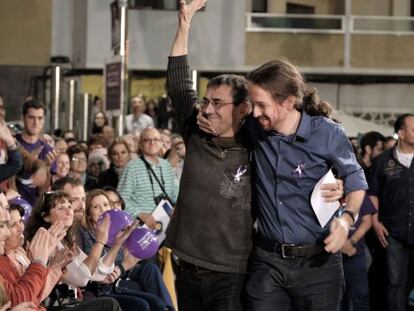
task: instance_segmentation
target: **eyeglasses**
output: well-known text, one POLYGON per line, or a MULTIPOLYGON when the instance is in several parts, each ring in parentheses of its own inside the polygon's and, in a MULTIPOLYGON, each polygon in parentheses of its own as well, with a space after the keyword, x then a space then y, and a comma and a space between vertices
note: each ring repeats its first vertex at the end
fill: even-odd
POLYGON ((87 160, 86 158, 81 158, 73 156, 72 156, 71 160, 74 162, 85 162, 86 164, 87 160))
POLYGON ((158 138, 144 138, 140 140, 144 143, 158 143, 162 140, 158 138))
POLYGON ((204 98, 198 101, 204 110, 205 109, 207 108, 210 103, 216 111, 219 110, 226 105, 229 105, 234 103, 232 102, 224 102, 220 99, 210 99, 204 98))

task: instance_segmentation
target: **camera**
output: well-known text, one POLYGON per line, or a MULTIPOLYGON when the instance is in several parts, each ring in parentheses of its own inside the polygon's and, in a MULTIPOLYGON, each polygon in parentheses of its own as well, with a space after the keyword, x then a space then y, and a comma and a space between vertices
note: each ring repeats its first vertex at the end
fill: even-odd
POLYGON ((155 197, 154 196, 154 201, 157 206, 158 206, 158 205, 163 199, 166 200, 167 200, 171 203, 172 202, 168 195, 167 195, 164 193, 163 193, 159 195, 155 197))

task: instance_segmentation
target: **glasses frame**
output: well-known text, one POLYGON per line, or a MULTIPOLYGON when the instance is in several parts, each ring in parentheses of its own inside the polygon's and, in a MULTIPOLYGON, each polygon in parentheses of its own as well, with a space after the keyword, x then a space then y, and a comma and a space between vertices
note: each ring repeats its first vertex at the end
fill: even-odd
POLYGON ((143 138, 145 139, 141 139, 142 143, 148 144, 149 143, 160 143, 161 141, 161 139, 159 138, 143 138))
POLYGON ((203 99, 198 100, 198 102, 202 108, 203 109, 205 109, 211 104, 215 111, 218 111, 227 105, 234 104, 234 102, 221 102, 221 100, 220 99, 212 100, 207 98, 203 98, 203 99))

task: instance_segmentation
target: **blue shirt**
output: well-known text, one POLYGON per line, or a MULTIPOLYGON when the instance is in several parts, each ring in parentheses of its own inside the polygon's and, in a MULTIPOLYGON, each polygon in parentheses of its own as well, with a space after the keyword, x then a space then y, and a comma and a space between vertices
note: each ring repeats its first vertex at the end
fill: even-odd
POLYGON ((310 116, 303 112, 297 131, 294 135, 284 136, 274 132, 265 132, 253 117, 249 117, 246 122, 247 130, 253 149, 253 161, 256 173, 256 183, 258 210, 258 229, 260 234, 269 239, 283 243, 306 244, 314 243, 323 239, 329 232, 330 222, 323 229, 319 224, 310 203, 310 197, 316 183, 333 167, 338 173, 338 177, 344 180, 345 194, 359 190, 364 190, 368 188, 363 171, 357 161, 350 142, 346 136, 341 126, 322 116, 310 116))

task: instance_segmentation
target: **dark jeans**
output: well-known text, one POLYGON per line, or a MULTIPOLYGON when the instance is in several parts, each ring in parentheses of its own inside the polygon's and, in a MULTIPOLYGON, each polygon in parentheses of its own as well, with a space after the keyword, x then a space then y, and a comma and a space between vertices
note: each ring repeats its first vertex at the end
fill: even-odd
POLYGON ((152 310, 147 300, 142 297, 135 296, 133 295, 119 294, 109 293, 111 294, 106 294, 106 297, 109 297, 115 299, 119 304, 122 309, 122 311, 150 311, 152 310))
POLYGON ((387 311, 387 301, 386 286, 387 282, 386 269, 386 257, 385 250, 380 243, 375 233, 372 229, 368 231, 365 237, 367 245, 372 257, 372 262, 369 268, 368 273, 368 277, 370 297, 370 309, 374 311, 387 311))
POLYGON ((174 307, 169 293, 166 287, 160 270, 158 266, 152 263, 148 263, 144 265, 139 264, 134 267, 130 272, 128 276, 128 280, 120 283, 121 287, 126 287, 130 289, 135 290, 143 291, 150 294, 154 295, 160 298, 164 303, 168 310, 173 311, 174 307))
POLYGON ((351 257, 345 256, 343 258, 343 265, 346 285, 344 295, 342 302, 342 311, 369 311, 369 292, 367 272, 367 263, 365 253, 361 253, 351 257))
MULTIPOLYGON (((80 302, 78 305, 67 308, 63 308, 62 310, 83 311, 122 311, 117 301, 111 298, 107 298, 101 297, 103 298, 99 298, 92 300, 84 302, 80 302)), ((137 311, 141 309, 135 309, 137 311)))
POLYGON ((252 255, 252 259, 247 281, 246 289, 248 310, 255 311, 289 311, 293 310, 297 311, 301 310, 312 311, 334 311, 339 310, 344 286, 344 279, 341 256, 323 253, 306 258, 295 258, 289 259, 283 258, 275 252, 265 250, 256 245, 252 255))
POLYGON ((388 245, 386 249, 386 257, 388 281, 387 288, 388 310, 393 311, 406 311, 408 292, 407 288, 408 284, 407 283, 409 279, 410 265, 412 265, 413 257, 414 253, 413 249, 389 236, 387 237, 388 245))
POLYGON ((245 280, 245 274, 213 272, 199 272, 190 268, 183 268, 175 266, 174 269, 176 276, 176 283, 178 306, 179 311, 239 311, 243 310, 242 301, 242 291, 245 280))
POLYGON ((170 297, 163 281, 161 273, 158 267, 152 264, 148 264, 144 265, 138 265, 132 269, 127 280, 122 280, 113 287, 112 285, 99 287, 98 295, 102 296, 111 297, 118 301, 123 311, 164 311, 167 309, 173 311, 174 309, 170 297))

